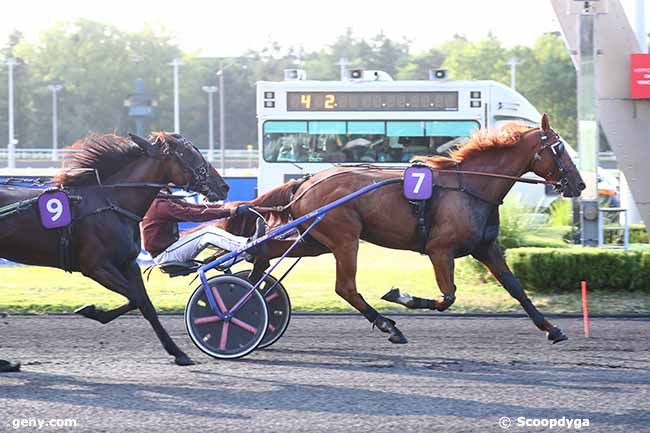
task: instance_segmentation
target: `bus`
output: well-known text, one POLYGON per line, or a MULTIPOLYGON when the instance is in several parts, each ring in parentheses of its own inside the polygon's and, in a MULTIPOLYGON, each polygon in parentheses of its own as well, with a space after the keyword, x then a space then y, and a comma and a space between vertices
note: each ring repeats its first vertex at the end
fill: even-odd
MULTIPOLYGON (((420 155, 444 155, 453 147, 463 143, 478 128, 495 128, 509 122, 518 122, 532 127, 538 125, 542 115, 524 97, 514 90, 495 81, 465 81, 448 79, 443 71, 433 74, 431 80, 394 80, 383 71, 347 70, 347 79, 340 81, 308 81, 303 70, 286 70, 284 82, 257 82, 257 108, 259 147, 258 190, 259 195, 291 179, 314 173, 342 163, 354 163, 380 165, 406 165, 412 157, 420 155)), ((547 206, 557 195, 541 186, 518 183, 514 188, 530 206, 547 206)))

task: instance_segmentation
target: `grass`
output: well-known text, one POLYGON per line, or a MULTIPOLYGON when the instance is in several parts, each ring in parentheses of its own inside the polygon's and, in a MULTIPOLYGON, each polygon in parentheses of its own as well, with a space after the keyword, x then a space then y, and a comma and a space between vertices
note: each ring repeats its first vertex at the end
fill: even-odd
MULTIPOLYGON (((15 267, 0 267, 0 311, 23 312, 70 312, 84 304, 91 303, 103 308, 110 308, 123 304, 125 300, 79 274, 68 274, 56 269, 19 266, 15 267)), ((376 308, 383 310, 406 311, 400 307, 380 300, 381 296, 392 287, 398 287, 414 295, 431 298, 439 296, 429 259, 411 252, 389 250, 368 244, 361 244, 357 280, 360 293, 376 308)), ((352 311, 351 307, 334 293, 335 262, 331 255, 314 258, 305 258, 283 282, 291 297, 294 311, 352 311)), ((521 307, 492 278, 485 278, 484 272, 470 262, 472 258, 457 259, 456 273, 457 300, 450 312, 491 312, 522 311, 521 307)), ((189 277, 170 278, 154 269, 146 286, 155 305, 161 311, 182 312, 192 291, 198 284, 189 277)), ((590 311, 597 313, 650 312, 650 296, 639 293, 612 294, 595 292, 590 294, 590 311)), ((531 298, 544 312, 579 312, 581 308, 579 287, 573 294, 530 293, 531 298)), ((561 230, 552 227, 555 232, 534 235, 548 241, 550 233, 558 234, 561 230)), ((278 277, 291 262, 287 262, 273 273, 278 277)), ((245 269, 248 264, 240 264, 237 269, 245 269)))

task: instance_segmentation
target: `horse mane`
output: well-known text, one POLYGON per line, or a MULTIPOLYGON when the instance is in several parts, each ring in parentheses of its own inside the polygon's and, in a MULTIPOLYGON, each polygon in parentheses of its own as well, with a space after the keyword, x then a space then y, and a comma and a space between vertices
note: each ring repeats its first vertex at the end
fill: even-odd
POLYGON ((85 185, 97 182, 96 170, 100 179, 114 173, 136 158, 143 154, 142 149, 127 139, 114 134, 107 134, 92 133, 77 141, 67 148, 77 151, 65 156, 64 167, 53 179, 56 184, 65 185, 85 185))
POLYGON ((522 135, 531 128, 527 126, 516 123, 509 123, 500 128, 494 129, 482 129, 475 132, 469 139, 467 143, 451 151, 449 157, 439 156, 415 156, 412 161, 418 160, 437 168, 445 168, 470 159, 478 154, 487 150, 512 147, 518 143, 522 135))

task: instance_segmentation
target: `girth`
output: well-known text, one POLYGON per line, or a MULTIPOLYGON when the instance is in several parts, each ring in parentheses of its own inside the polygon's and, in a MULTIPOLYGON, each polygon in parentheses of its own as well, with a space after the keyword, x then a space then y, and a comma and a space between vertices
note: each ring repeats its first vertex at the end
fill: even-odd
POLYGON ((418 251, 422 254, 426 254, 426 245, 428 240, 428 236, 431 229, 432 223, 430 213, 432 198, 427 199, 429 200, 413 201, 409 201, 412 211, 416 218, 416 232, 418 243, 418 251))

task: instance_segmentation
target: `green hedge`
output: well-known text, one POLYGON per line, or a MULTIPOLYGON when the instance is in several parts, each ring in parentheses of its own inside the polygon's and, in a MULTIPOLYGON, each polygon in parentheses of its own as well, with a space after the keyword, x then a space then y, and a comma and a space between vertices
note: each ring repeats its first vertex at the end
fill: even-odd
POLYGON ((526 288, 537 290, 564 291, 579 291, 581 280, 587 281, 590 290, 622 291, 627 290, 641 290, 650 292, 650 252, 646 251, 640 252, 636 251, 630 252, 592 248, 516 248, 507 250, 506 255, 507 261, 514 273, 520 280, 526 288))

